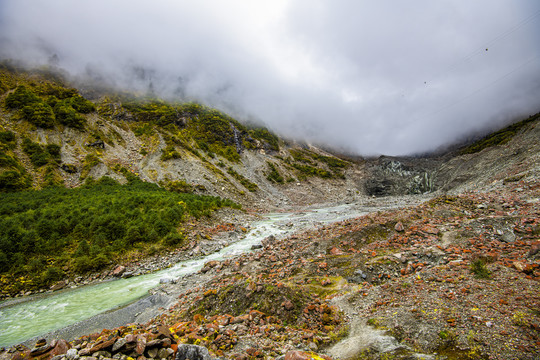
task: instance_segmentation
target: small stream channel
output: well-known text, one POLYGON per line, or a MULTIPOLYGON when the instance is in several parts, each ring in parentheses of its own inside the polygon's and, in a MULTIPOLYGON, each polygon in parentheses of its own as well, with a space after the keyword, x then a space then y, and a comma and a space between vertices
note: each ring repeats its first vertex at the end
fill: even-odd
POLYGON ((153 273, 130 278, 114 280, 30 297, 25 301, 12 305, 7 305, 8 302, 0 303, 0 346, 10 346, 49 332, 57 330, 115 308, 124 306, 148 295, 148 291, 158 285, 161 279, 175 279, 198 272, 207 261, 222 259, 250 251, 251 247, 270 235, 280 238, 311 227, 356 217, 381 209, 381 207, 368 207, 354 204, 317 209, 310 209, 302 212, 270 214, 262 220, 252 224, 252 230, 241 240, 217 252, 201 258, 180 262, 169 268, 153 273))

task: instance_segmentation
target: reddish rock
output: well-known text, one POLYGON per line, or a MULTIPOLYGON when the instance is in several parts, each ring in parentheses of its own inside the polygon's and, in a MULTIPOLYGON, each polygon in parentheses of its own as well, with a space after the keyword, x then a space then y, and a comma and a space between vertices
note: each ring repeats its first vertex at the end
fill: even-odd
POLYGON ((144 352, 146 348, 146 337, 142 335, 138 335, 136 340, 137 344, 135 348, 135 352, 139 355, 143 355, 144 352))
POLYGON ((205 263, 201 271, 201 272, 205 273, 209 271, 211 269, 215 267, 219 264, 219 261, 213 260, 205 263))
POLYGON ((125 336, 125 339, 127 343, 133 343, 137 341, 137 336, 133 334, 129 334, 125 336))
POLYGON ((332 360, 330 357, 323 355, 312 353, 305 352, 301 351, 290 351, 286 353, 284 360, 312 360, 317 358, 315 357, 321 358, 327 360, 332 360))
POLYGON ((231 316, 231 315, 225 314, 227 315, 222 315, 217 318, 216 321, 218 325, 223 326, 227 326, 234 317, 231 316))
POLYGON ((125 266, 119 265, 112 271, 112 276, 116 277, 120 277, 126 270, 125 266))
POLYGON ((438 235, 440 231, 438 228, 434 227, 430 227, 425 231, 428 233, 434 235, 438 235))
POLYGON ((54 347, 51 352, 51 356, 66 354, 67 352, 71 347, 71 345, 66 341, 62 339, 58 339, 60 340, 55 340, 50 344, 54 347))
POLYGON ((246 348, 246 353, 251 357, 263 357, 263 356, 262 352, 258 349, 254 348, 248 348, 247 350, 246 348))
POLYGON ((285 300, 287 301, 284 301, 281 305, 288 311, 292 310, 293 308, 294 310, 294 304, 289 300, 285 300))
POLYGON ((112 347, 118 338, 119 337, 113 337, 115 338, 109 340, 103 341, 96 343, 93 347, 92 345, 91 349, 88 351, 92 354, 98 351, 107 350, 111 348, 113 348, 112 347))
POLYGON ((403 232, 404 231, 404 227, 401 221, 400 221, 396 223, 394 227, 395 231, 399 232, 403 232))
POLYGON ((321 285, 324 286, 331 285, 332 283, 333 282, 329 279, 326 278, 321 280, 321 285))
POLYGON ((237 324, 245 322, 249 320, 249 315, 245 314, 247 315, 238 316, 231 319, 230 323, 233 324, 237 324))
POLYGON ((338 248, 337 247, 333 247, 330 251, 330 254, 333 255, 344 255, 345 253, 338 248))

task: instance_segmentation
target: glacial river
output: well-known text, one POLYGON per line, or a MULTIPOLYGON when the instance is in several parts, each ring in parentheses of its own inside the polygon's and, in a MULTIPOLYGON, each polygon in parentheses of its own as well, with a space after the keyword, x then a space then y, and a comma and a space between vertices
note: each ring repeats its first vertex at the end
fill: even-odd
POLYGON ((217 252, 201 258, 180 262, 169 268, 153 273, 130 278, 114 280, 35 296, 26 301, 14 305, 4 306, 0 302, 0 347, 20 343, 37 336, 57 330, 115 308, 124 306, 148 295, 148 291, 158 285, 161 279, 176 279, 199 271, 207 261, 223 259, 249 251, 254 244, 259 244, 264 238, 273 235, 279 238, 315 226, 357 217, 374 211, 381 210, 381 206, 373 207, 352 204, 318 209, 309 209, 302 212, 270 214, 260 221, 253 223, 250 230, 243 239, 217 252))

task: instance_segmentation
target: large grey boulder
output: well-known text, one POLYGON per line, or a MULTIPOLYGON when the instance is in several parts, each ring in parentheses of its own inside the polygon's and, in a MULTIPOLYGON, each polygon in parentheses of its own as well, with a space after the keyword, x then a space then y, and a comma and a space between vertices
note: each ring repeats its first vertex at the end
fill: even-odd
POLYGON ((204 347, 196 345, 183 344, 178 346, 177 352, 175 360, 213 360, 214 358, 210 356, 208 349, 204 347))

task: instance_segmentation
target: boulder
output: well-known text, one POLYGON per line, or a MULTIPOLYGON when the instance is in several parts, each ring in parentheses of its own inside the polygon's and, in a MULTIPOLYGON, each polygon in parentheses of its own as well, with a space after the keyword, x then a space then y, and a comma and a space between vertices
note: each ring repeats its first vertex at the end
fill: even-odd
POLYGON ((62 339, 57 339, 59 340, 53 340, 52 344, 50 345, 54 347, 50 353, 53 356, 66 354, 71 348, 71 345, 66 341, 62 339))
POLYGON ((210 356, 208 349, 204 347, 196 345, 181 344, 178 347, 176 355, 175 360, 210 360, 215 359, 210 356))
POLYGON ((126 270, 125 266, 119 265, 112 271, 112 276, 117 277, 119 277, 123 275, 126 270))
POLYGON ((50 290, 55 291, 62 289, 67 285, 67 282, 64 280, 62 280, 51 286, 50 290))

